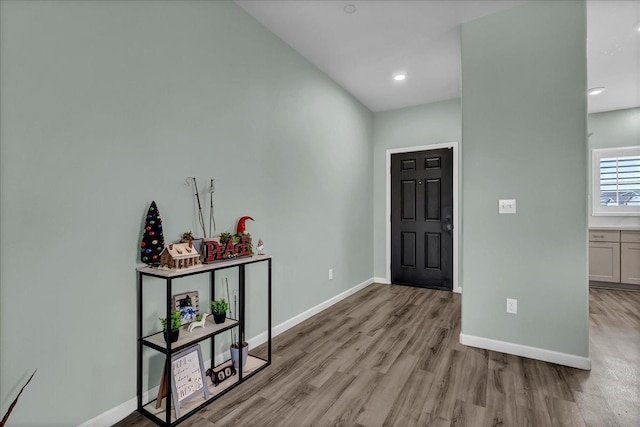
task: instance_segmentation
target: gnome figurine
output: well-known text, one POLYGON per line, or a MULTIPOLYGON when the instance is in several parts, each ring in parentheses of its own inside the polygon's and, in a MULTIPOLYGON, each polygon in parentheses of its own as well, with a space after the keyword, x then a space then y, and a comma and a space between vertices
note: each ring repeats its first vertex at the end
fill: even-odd
POLYGON ((246 227, 245 222, 248 220, 254 221, 253 217, 247 216, 242 216, 238 221, 236 232, 237 234, 246 233, 246 227))

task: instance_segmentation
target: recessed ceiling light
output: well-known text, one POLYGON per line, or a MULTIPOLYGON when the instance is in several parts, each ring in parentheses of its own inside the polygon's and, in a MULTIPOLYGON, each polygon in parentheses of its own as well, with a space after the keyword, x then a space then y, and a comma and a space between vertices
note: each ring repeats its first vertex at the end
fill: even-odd
POLYGON ((636 23, 634 26, 634 30, 637 30, 635 31, 640 32, 640 22, 636 23))
POLYGON ((348 14, 352 14, 356 12, 356 6, 352 4, 348 4, 344 6, 344 12, 348 14))
POLYGON ((605 91, 605 87, 596 87, 589 89, 588 92, 589 95, 597 95, 602 93, 605 91))
POLYGON ((393 79, 396 81, 402 81, 406 79, 406 74, 402 73, 397 73, 399 74, 394 75, 393 79))

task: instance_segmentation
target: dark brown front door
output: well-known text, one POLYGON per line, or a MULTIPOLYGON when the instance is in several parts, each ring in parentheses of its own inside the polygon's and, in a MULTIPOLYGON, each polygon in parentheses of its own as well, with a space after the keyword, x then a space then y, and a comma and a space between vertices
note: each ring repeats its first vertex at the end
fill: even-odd
POLYGON ((393 284, 399 284, 440 289, 452 290, 453 279, 453 148, 440 149, 391 155, 391 280, 393 284))

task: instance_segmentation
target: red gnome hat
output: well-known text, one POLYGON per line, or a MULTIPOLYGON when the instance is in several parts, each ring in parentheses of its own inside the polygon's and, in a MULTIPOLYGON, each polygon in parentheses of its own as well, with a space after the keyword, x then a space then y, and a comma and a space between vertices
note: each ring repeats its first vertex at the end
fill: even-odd
POLYGON ((254 221, 254 219, 249 216, 242 216, 238 221, 236 233, 238 234, 247 232, 246 231, 245 221, 250 220, 254 221))

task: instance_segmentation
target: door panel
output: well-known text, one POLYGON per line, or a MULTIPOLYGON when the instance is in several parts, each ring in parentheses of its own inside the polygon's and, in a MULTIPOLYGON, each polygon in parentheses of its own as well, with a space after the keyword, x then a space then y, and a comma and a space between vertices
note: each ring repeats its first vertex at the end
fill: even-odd
POLYGON ((403 232, 401 236, 402 242, 402 267, 409 268, 415 268, 416 264, 415 260, 416 258, 416 239, 415 233, 407 232, 403 232))
POLYGON ((440 157, 433 157, 429 158, 426 158, 425 163, 425 169, 436 169, 441 167, 441 161, 440 157))
POLYGON ((425 244, 426 252, 426 257, 425 268, 431 269, 435 269, 439 270, 441 267, 441 243, 440 234, 426 233, 426 246, 425 244))
POLYGON ((402 221, 415 221, 416 217, 416 208, 415 204, 416 200, 416 184, 415 180, 409 180, 405 181, 402 181, 402 221))
POLYGON ((397 154, 391 155, 391 251, 392 255, 391 276, 392 283, 451 290, 453 282, 453 237, 451 220, 453 216, 453 149, 439 149, 419 152, 397 154))
POLYGON ((415 159, 411 159, 407 160, 403 160, 402 163, 402 170, 404 171, 411 170, 415 170, 415 159))
POLYGON ((425 188, 426 193, 425 198, 425 207, 426 215, 425 220, 440 220, 441 216, 441 183, 440 179, 432 179, 427 181, 425 188))

